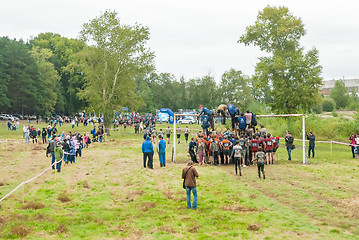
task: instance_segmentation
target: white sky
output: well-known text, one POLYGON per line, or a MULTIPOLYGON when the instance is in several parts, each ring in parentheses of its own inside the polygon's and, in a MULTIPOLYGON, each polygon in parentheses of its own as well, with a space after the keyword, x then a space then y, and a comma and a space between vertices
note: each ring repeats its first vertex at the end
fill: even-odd
POLYGON ((2 2, 0 10, 0 36, 26 40, 43 32, 53 32, 69 38, 77 38, 83 23, 89 21, 108 9, 117 11, 123 24, 139 23, 150 28, 151 38, 148 45, 156 55, 156 67, 159 72, 171 72, 177 77, 183 76, 187 78, 200 77, 209 73, 219 80, 222 74, 231 68, 240 70, 247 75, 252 75, 258 57, 262 55, 258 48, 237 43, 239 36, 243 34, 246 26, 254 24, 257 15, 266 5, 277 6, 286 6, 296 16, 301 18, 308 33, 300 42, 307 50, 312 47, 316 47, 320 54, 320 63, 323 67, 322 76, 325 80, 343 78, 359 78, 359 67, 357 62, 359 54, 359 1, 351 0, 334 1, 322 0, 255 0, 251 1, 225 0, 220 1, 206 0, 106 0, 99 1, 88 0, 15 0, 2 2))

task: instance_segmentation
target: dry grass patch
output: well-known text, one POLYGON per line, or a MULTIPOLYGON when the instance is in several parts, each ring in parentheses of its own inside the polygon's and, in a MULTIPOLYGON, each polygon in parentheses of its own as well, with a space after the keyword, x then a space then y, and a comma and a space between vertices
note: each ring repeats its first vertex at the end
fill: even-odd
POLYGON ((173 229, 167 226, 161 226, 159 227, 157 229, 157 227, 149 231, 150 234, 152 234, 159 231, 167 232, 173 234, 177 232, 173 229))
POLYGON ((57 228, 56 232, 60 234, 61 233, 67 232, 67 227, 63 224, 62 224, 57 228))
POLYGON ((58 200, 62 202, 70 202, 71 200, 66 192, 63 192, 58 195, 58 200))
POLYGON ((142 211, 146 211, 150 210, 150 209, 155 207, 156 205, 155 203, 151 202, 145 202, 145 204, 144 202, 140 208, 142 211))
POLYGON ((135 190, 137 191, 132 191, 128 193, 128 194, 125 198, 125 202, 129 202, 133 201, 136 197, 144 194, 144 191, 142 190, 135 190))
POLYGON ((164 191, 163 194, 169 199, 173 199, 174 197, 173 198, 173 193, 172 192, 168 190, 169 191, 164 191))
POLYGON ((247 225, 247 230, 254 231, 258 231, 260 228, 260 224, 256 223, 255 224, 251 224, 247 225))
POLYGON ((239 205, 230 205, 232 206, 227 206, 223 207, 223 210, 235 212, 252 212, 257 211, 256 209, 249 207, 247 207, 239 205))
POLYGON ((12 225, 11 230, 10 232, 15 235, 18 236, 24 237, 28 235, 31 232, 30 229, 23 227, 25 226, 18 225, 17 226, 13 226, 12 225))
POLYGON ((201 226, 197 226, 199 225, 195 226, 191 228, 188 229, 188 232, 193 233, 197 233, 198 229, 202 227, 201 226))
POLYGON ((6 184, 4 182, 0 182, 0 186, 4 186, 6 184))
POLYGON ((86 181, 85 180, 82 184, 83 188, 85 188, 90 189, 91 188, 88 182, 86 181))
POLYGON ((29 202, 22 206, 22 209, 33 209, 35 210, 45 208, 45 205, 43 203, 37 202, 29 202))

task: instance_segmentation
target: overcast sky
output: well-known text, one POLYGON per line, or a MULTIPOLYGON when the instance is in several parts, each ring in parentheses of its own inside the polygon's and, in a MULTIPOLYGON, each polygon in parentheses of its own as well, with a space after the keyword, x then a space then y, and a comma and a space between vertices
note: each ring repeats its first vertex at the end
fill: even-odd
POLYGON ((301 43, 307 50, 313 47, 318 48, 320 55, 320 63, 323 67, 322 77, 326 80, 344 78, 359 78, 359 13, 359 1, 351 0, 334 1, 322 0, 272 0, 256 0, 250 1, 228 0, 217 1, 207 0, 103 0, 99 1, 89 0, 15 0, 11 1, 2 1, 0 12, 0 36, 26 40, 43 32, 53 32, 69 38, 77 38, 83 24, 96 17, 108 9, 117 11, 123 24, 133 24, 137 22, 150 28, 151 38, 148 45, 156 55, 156 67, 159 72, 171 72, 177 77, 184 76, 186 79, 211 74, 218 80, 224 72, 232 68, 240 70, 247 75, 252 75, 258 57, 262 55, 258 48, 237 43, 238 38, 245 32, 245 27, 254 23, 258 12, 268 5, 288 7, 292 14, 301 18, 307 31, 307 35, 301 39, 301 43))

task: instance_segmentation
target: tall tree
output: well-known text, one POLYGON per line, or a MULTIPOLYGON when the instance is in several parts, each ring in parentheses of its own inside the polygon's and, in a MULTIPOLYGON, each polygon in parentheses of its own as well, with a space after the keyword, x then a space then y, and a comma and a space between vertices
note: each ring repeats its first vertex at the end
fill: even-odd
POLYGON ((68 114, 72 114, 85 108, 87 103, 79 98, 77 94, 78 90, 83 88, 84 83, 82 71, 76 60, 77 55, 86 45, 85 43, 77 39, 69 39, 58 34, 49 32, 45 33, 41 33, 29 42, 32 47, 38 47, 41 49, 48 49, 53 53, 49 59, 49 60, 54 66, 60 77, 60 81, 57 82, 56 91, 58 96, 54 111, 68 114))
POLYGON ((318 51, 314 48, 305 53, 299 42, 300 38, 305 35, 304 25, 300 18, 293 16, 286 7, 274 7, 266 6, 258 15, 255 24, 246 28, 246 33, 240 37, 239 42, 249 45, 252 44, 259 47, 263 51, 267 52, 269 56, 260 57, 255 69, 255 74, 253 78, 255 88, 262 89, 270 85, 270 95, 272 96, 273 102, 269 104, 274 111, 281 113, 293 113, 302 110, 309 110, 318 100, 318 92, 322 80, 320 76, 322 68, 319 64, 318 51))
POLYGON ((250 86, 250 78, 243 76, 242 72, 234 69, 230 69, 230 70, 225 72, 222 76, 220 84, 220 91, 222 94, 222 103, 231 103, 238 107, 244 111, 248 108, 250 104, 254 99, 252 95, 252 90, 250 86))
POLYGON ((0 42, 2 61, 1 65, 7 67, 2 69, 1 74, 5 78, 1 81, 5 83, 0 92, 5 92, 8 100, 7 102, 5 98, 5 104, 0 105, 7 105, 7 109, 3 111, 9 110, 13 113, 32 114, 37 113, 41 113, 41 94, 39 91, 41 84, 39 77, 38 68, 36 63, 30 53, 29 48, 22 40, 18 41, 6 38, 2 38, 0 42), (10 101, 10 107, 8 104, 10 101))
POLYGON ((337 110, 338 109, 341 109, 346 107, 348 106, 350 101, 350 97, 348 91, 348 90, 345 86, 345 84, 343 80, 338 80, 334 82, 336 83, 335 84, 333 88, 330 92, 330 97, 335 101, 337 110))
POLYGON ((10 40, 7 38, 0 38, 0 90, 0 112, 6 112, 9 107, 11 106, 10 104, 10 100, 7 95, 8 91, 8 85, 10 81, 10 76, 8 72, 8 66, 7 59, 8 55, 6 54, 8 51, 8 47, 10 40))
POLYGON ((133 79, 135 75, 145 73, 153 70, 153 63, 154 53, 148 50, 145 45, 149 37, 149 28, 137 24, 133 26, 120 24, 120 20, 115 11, 106 11, 100 16, 83 25, 83 29, 80 34, 83 41, 91 45, 84 49, 81 54, 81 63, 83 71, 85 74, 85 82, 84 89, 79 91, 79 96, 88 101, 90 105, 97 113, 104 114, 105 118, 105 124, 107 127, 113 115, 113 109, 125 106, 131 109, 137 109, 140 103, 134 91, 134 83, 133 79))
POLYGON ((58 89, 58 83, 60 78, 52 63, 48 61, 51 57, 53 55, 51 51, 47 49, 41 49, 35 46, 31 51, 31 53, 37 64, 39 73, 39 82, 38 86, 40 93, 41 101, 42 113, 49 115, 54 112, 54 110, 58 96, 57 87, 58 89))

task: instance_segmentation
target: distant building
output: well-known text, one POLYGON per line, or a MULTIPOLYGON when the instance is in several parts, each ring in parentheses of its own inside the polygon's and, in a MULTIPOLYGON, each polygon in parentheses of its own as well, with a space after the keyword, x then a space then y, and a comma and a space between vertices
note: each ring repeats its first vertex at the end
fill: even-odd
MULTIPOLYGON (((353 91, 357 93, 359 96, 359 79, 345 79, 343 80, 345 85, 348 90, 349 93, 353 91)), ((332 88, 334 87, 335 83, 338 80, 323 80, 323 84, 321 93, 324 95, 329 95, 332 88)), ((339 80, 341 80, 340 78, 339 80)))

